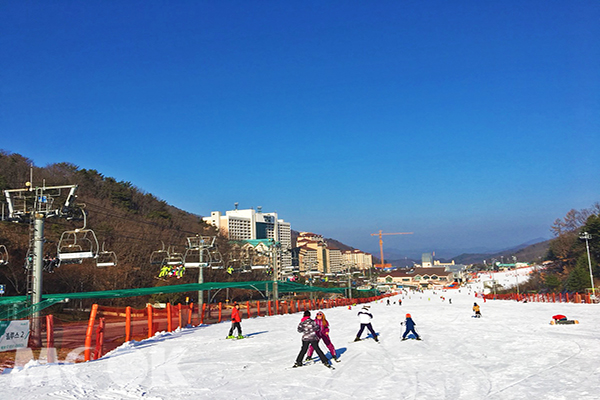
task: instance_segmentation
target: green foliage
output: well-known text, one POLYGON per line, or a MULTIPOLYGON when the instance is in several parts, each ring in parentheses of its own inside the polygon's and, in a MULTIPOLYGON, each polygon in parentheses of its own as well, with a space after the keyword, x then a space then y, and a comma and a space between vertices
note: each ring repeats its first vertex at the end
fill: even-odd
POLYGON ((583 255, 578 258, 576 266, 570 273, 565 283, 565 290, 573 292, 585 293, 587 288, 589 288, 591 284, 589 273, 587 257, 586 255, 583 255))
POLYGON ((557 292, 560 288, 562 286, 562 282, 559 277, 555 274, 547 274, 545 277, 544 281, 544 285, 552 292, 557 292))

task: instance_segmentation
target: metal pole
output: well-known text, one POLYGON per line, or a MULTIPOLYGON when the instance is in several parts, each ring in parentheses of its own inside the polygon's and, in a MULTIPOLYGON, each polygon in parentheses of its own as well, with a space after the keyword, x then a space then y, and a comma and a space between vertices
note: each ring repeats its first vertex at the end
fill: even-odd
MULTIPOLYGON (((198 283, 200 284, 204 283, 203 274, 203 265, 202 267, 203 261, 203 246, 200 246, 199 253, 200 251, 199 258, 199 270, 198 283)), ((203 291, 199 289, 198 294, 198 300, 199 310, 203 309, 202 308, 203 302, 204 301, 203 296, 203 291)))
POLYGON ((347 269, 348 275, 348 299, 350 299, 352 294, 351 289, 351 277, 350 264, 348 264, 348 271, 347 269))
POLYGON ((580 237, 586 240, 586 245, 587 253, 589 268, 591 284, 592 292, 592 294, 595 298, 595 288, 593 279, 593 275, 591 261, 589 246, 589 244, 588 240, 592 238, 591 234, 587 233, 589 232, 584 232, 582 236, 580 237))
POLYGON ((274 280, 273 281, 273 299, 274 301, 278 301, 278 278, 277 257, 277 252, 276 254, 277 249, 274 244, 274 247, 272 248, 273 266, 273 276, 274 280))
POLYGON ((41 347, 41 324, 40 311, 36 307, 42 300, 43 272, 43 255, 44 233, 44 216, 40 213, 35 213, 34 218, 34 243, 33 266, 33 278, 34 280, 32 290, 32 305, 35 311, 33 314, 32 335, 33 345, 36 347, 41 347))

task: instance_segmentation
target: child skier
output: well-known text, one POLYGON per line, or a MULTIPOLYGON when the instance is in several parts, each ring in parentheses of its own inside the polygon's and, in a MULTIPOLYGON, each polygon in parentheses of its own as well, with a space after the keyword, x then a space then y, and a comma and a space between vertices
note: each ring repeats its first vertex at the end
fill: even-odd
POLYGON ((481 316, 480 310, 480 306, 475 302, 473 308, 472 308, 475 314, 474 317, 476 318, 480 318, 481 316))
MULTIPOLYGON (((329 330, 330 332, 329 323, 322 311, 317 312, 315 321, 317 325, 319 325, 320 329, 317 334, 318 337, 323 340, 323 342, 329 350, 334 360, 338 361, 336 354, 335 347, 332 343, 329 336, 329 330)), ((312 346, 309 346, 307 357, 307 361, 311 359, 314 350, 312 346)))
POLYGON ((361 341, 360 336, 366 327, 371 333, 375 341, 377 342, 379 341, 377 335, 374 330, 371 323, 373 316, 369 311, 370 306, 366 305, 357 313, 359 317, 361 326, 354 341, 361 341))
POLYGON ((417 334, 414 328, 416 324, 412 319, 411 314, 406 314, 406 319, 403 323, 406 327, 406 329, 402 337, 402 341, 407 340, 407 335, 412 332, 415 336, 416 340, 421 340, 420 336, 417 334))
POLYGON ((241 315, 239 311, 239 304, 235 303, 233 308, 232 309, 231 320, 232 324, 228 334, 227 339, 231 339, 234 338, 233 333, 234 329, 237 329, 238 333, 237 339, 238 338, 239 339, 243 338, 241 326, 241 315))
POLYGON ((310 311, 306 310, 304 315, 297 329, 299 333, 302 333, 302 346, 295 363, 294 368, 302 366, 302 361, 310 345, 316 351, 323 364, 329 368, 332 368, 328 361, 328 360, 318 345, 319 339, 318 333, 320 329, 319 325, 315 321, 310 318, 310 311))

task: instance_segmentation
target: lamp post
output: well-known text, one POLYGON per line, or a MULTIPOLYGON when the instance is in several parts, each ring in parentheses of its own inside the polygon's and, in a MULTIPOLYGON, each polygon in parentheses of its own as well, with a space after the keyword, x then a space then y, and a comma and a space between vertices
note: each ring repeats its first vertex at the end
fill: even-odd
POLYGON ((516 281, 517 285, 517 298, 518 298, 520 294, 519 291, 519 285, 518 274, 518 270, 516 264, 516 257, 514 256, 512 257, 515 264, 516 281))
POLYGON ((592 270, 590 253, 589 246, 589 240, 593 237, 587 232, 583 232, 581 236, 580 235, 580 239, 584 239, 586 242, 587 255, 588 259, 589 268, 591 284, 592 292, 592 294, 595 298, 595 290, 592 270))

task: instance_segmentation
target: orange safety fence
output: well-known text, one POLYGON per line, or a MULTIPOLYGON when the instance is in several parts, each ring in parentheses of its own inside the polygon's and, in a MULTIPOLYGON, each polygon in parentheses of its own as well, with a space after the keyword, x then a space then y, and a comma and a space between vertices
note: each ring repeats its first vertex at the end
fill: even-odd
MULTIPOLYGON (((47 362, 79 362, 97 359, 125 343, 132 340, 139 341, 153 336, 158 332, 168 332, 182 328, 230 321, 232 305, 220 303, 204 304, 199 308, 197 304, 182 304, 153 306, 149 304, 144 309, 135 309, 131 307, 108 307, 95 304, 91 307, 89 321, 64 321, 52 315, 40 317, 42 330, 40 356, 47 362)), ((393 294, 386 294, 365 298, 349 299, 345 298, 331 299, 264 301, 252 301, 240 302, 240 310, 243 318, 263 317, 278 314, 290 314, 313 310, 348 306, 376 301, 393 294)), ((15 351, 0 353, 0 371, 5 368, 14 366, 15 351)), ((30 348, 40 348, 40 344, 34 344, 30 335, 30 348)))
POLYGON ((507 294, 488 294, 481 296, 488 300, 513 300, 523 302, 535 302, 558 303, 583 303, 587 304, 596 303, 595 299, 588 293, 583 295, 578 293, 555 293, 533 294, 524 294, 511 293, 507 294))

